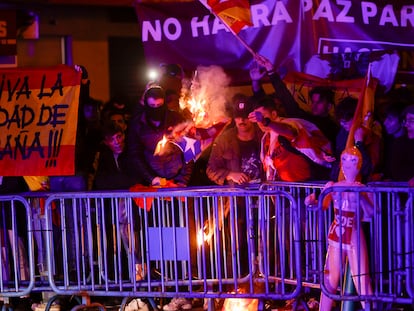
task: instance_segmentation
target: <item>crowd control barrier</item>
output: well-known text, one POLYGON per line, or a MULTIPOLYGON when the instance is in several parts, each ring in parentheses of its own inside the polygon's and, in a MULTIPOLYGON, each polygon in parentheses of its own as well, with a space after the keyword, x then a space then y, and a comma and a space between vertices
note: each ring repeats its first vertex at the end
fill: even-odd
POLYGON ((303 293, 322 291, 326 297, 341 302, 348 301, 361 303, 366 308, 386 309, 396 305, 411 306, 414 302, 414 276, 413 191, 406 187, 387 187, 376 185, 365 187, 331 188, 323 189, 323 184, 281 183, 269 183, 253 189, 218 187, 171 189, 139 188, 136 192, 126 191, 67 193, 49 193, 15 196, 1 196, 1 258, 2 264, 0 294, 3 298, 24 296, 36 291, 51 290, 57 295, 87 297, 99 296, 133 298, 156 298, 162 302, 164 298, 182 297, 191 298, 244 298, 258 301, 258 308, 263 309, 263 301, 301 299, 303 293), (326 256, 331 249, 328 237, 334 219, 338 220, 337 232, 345 231, 350 224, 341 220, 348 213, 340 211, 335 213, 332 203, 325 209, 321 203, 325 197, 350 194, 354 203, 359 206, 363 196, 370 195, 373 203, 373 213, 367 220, 359 208, 355 210, 356 228, 364 233, 354 240, 356 247, 355 257, 350 256, 341 238, 337 241, 338 257, 357 259, 349 270, 346 259, 337 263, 338 284, 334 290, 327 281, 326 256), (306 205, 304 199, 311 194, 320 199, 318 205, 306 205), (347 280, 354 280, 356 289, 343 290, 347 280), (367 287, 365 280, 369 280, 370 290, 359 290, 367 287), (362 265, 366 254, 368 270, 362 265), (366 253, 360 250, 366 242, 366 253))
POLYGON ((328 297, 338 301, 360 301, 363 305, 368 302, 373 309, 388 310, 394 305, 404 304, 413 305, 413 272, 414 266, 413 255, 414 251, 413 242, 413 198, 414 192, 407 188, 393 187, 372 187, 331 187, 324 190, 319 197, 318 212, 318 228, 328 228, 328 231, 319 230, 318 239, 324 247, 320 247, 318 254, 320 263, 329 261, 328 256, 337 256, 336 267, 326 266, 321 270, 320 279, 321 291, 328 297), (331 196, 332 200, 328 208, 332 211, 334 202, 343 207, 333 216, 337 221, 332 225, 333 220, 326 216, 326 211, 322 204, 323 200, 331 196), (367 198, 373 201, 371 216, 362 207, 367 198), (333 290, 330 285, 334 274, 338 279, 337 288, 343 290, 333 290), (350 217, 350 212, 355 213, 354 218, 350 217), (350 239, 345 238, 348 231, 350 239), (352 204, 356 209, 349 208, 352 204), (335 234, 339 232, 344 234, 335 234))
POLYGON ((27 200, 23 197, 11 195, 0 196, 0 260, 1 264, 0 275, 0 293, 6 303, 10 297, 18 297, 30 294, 34 287, 34 253, 33 238, 32 215, 30 206, 27 200))

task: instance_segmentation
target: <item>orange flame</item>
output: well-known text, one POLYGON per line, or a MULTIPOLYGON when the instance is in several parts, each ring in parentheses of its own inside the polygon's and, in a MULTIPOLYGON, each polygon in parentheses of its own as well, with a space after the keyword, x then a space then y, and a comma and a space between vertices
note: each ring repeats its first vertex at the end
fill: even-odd
POLYGON ((212 231, 210 227, 207 223, 204 227, 205 228, 199 229, 199 230, 197 234, 197 245, 200 246, 205 242, 206 242, 209 244, 210 244, 212 237, 213 229, 212 231))
POLYGON ((164 135, 163 134, 163 138, 158 142, 154 152, 154 155, 162 155, 163 152, 166 144, 167 144, 168 140, 166 136, 164 135))
POLYGON ((193 116, 193 120, 196 126, 204 122, 207 114, 206 113, 205 104, 206 106, 206 101, 203 99, 198 100, 195 98, 190 98, 188 102, 190 111, 193 116))

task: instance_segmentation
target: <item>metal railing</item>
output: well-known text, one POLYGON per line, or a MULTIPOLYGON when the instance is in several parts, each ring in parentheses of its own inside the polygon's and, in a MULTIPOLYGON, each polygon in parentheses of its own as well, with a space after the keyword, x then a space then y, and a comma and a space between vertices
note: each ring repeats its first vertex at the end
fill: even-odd
MULTIPOLYGON (((121 191, 110 192, 48 193, 0 197, 2 221, 0 295, 6 298, 27 295, 34 291, 51 290, 60 295, 128 297, 245 298, 278 300, 299 299, 304 290, 319 290, 329 298, 340 301, 358 301, 369 304, 414 304, 414 275, 413 192, 410 188, 374 185, 344 189, 336 187, 323 190, 323 184, 270 183, 255 189, 216 187, 176 189, 155 189, 137 192, 121 191), (334 194, 352 193, 357 204, 363 192, 373 197, 374 215, 365 223, 359 209, 355 210, 357 230, 363 229, 366 242, 371 291, 340 291, 347 279, 345 262, 338 263, 339 279, 335 292, 327 285, 325 275, 325 257, 330 246, 327 238, 335 215, 333 206, 322 210, 322 205, 306 206, 303 199, 312 193, 319 197, 319 201, 334 194)), ((361 288, 361 277, 353 273, 356 288, 361 288)), ((340 257, 348 254, 339 240, 340 257)), ((357 250, 357 263, 362 261, 364 253, 357 250)), ((362 245, 364 241, 357 235, 356 245, 362 245)), ((363 266, 357 265, 356 269, 361 272, 363 266)), ((337 230, 347 229, 340 224, 337 230)))

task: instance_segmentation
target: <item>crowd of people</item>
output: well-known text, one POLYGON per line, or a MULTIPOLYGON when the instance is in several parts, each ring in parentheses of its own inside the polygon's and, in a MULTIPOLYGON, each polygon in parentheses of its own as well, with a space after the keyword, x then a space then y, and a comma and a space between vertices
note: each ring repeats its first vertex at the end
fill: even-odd
MULTIPOLYGON (((188 121, 192 114, 180 108, 178 101, 184 72, 180 66, 172 64, 164 67, 165 71, 161 79, 155 83, 150 83, 135 107, 129 107, 120 96, 104 104, 89 97, 89 82, 86 69, 82 66, 82 80, 75 162, 76 171, 74 176, 52 176, 38 179, 40 186, 27 183, 28 177, 1 177, 0 193, 11 193, 33 191, 127 190, 134 185, 170 187, 181 187, 208 185, 235 185, 258 184, 269 181, 303 182, 310 181, 338 181, 340 158, 346 146, 358 99, 350 96, 343 97, 338 103, 334 102, 335 89, 325 87, 314 87, 309 94, 310 111, 304 111, 296 101, 271 62, 259 54, 255 59, 258 65, 251 68, 252 95, 237 93, 229 99, 229 116, 233 121, 222 131, 196 161, 185 162, 182 150, 172 143, 161 154, 155 152, 158 143, 166 136, 171 135, 177 125, 188 121), (265 78, 274 87, 274 93, 266 94, 262 86, 265 78)), ((361 167, 362 182, 381 181, 406 182, 410 187, 414 185, 414 100, 393 89, 389 94, 381 94, 381 103, 374 128, 361 124, 353 133, 353 141, 362 158, 361 167)), ((192 308, 190 303, 182 299, 173 300, 163 307, 165 311, 192 308)), ((139 262, 137 254, 137 281, 145 277, 145 268, 139 262)), ((123 235, 124 245, 128 248, 128 237, 123 235)))

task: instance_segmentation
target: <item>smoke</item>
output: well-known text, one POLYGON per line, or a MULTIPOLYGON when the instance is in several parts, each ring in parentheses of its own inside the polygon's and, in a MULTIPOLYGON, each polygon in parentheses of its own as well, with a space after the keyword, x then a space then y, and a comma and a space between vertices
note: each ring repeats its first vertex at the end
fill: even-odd
POLYGON ((208 67, 202 66, 198 66, 191 80, 183 81, 182 95, 180 99, 180 105, 182 109, 188 108, 192 113, 195 124, 199 126, 208 126, 217 122, 221 122, 226 115, 226 103, 231 96, 229 88, 230 79, 221 67, 213 65, 208 67))

